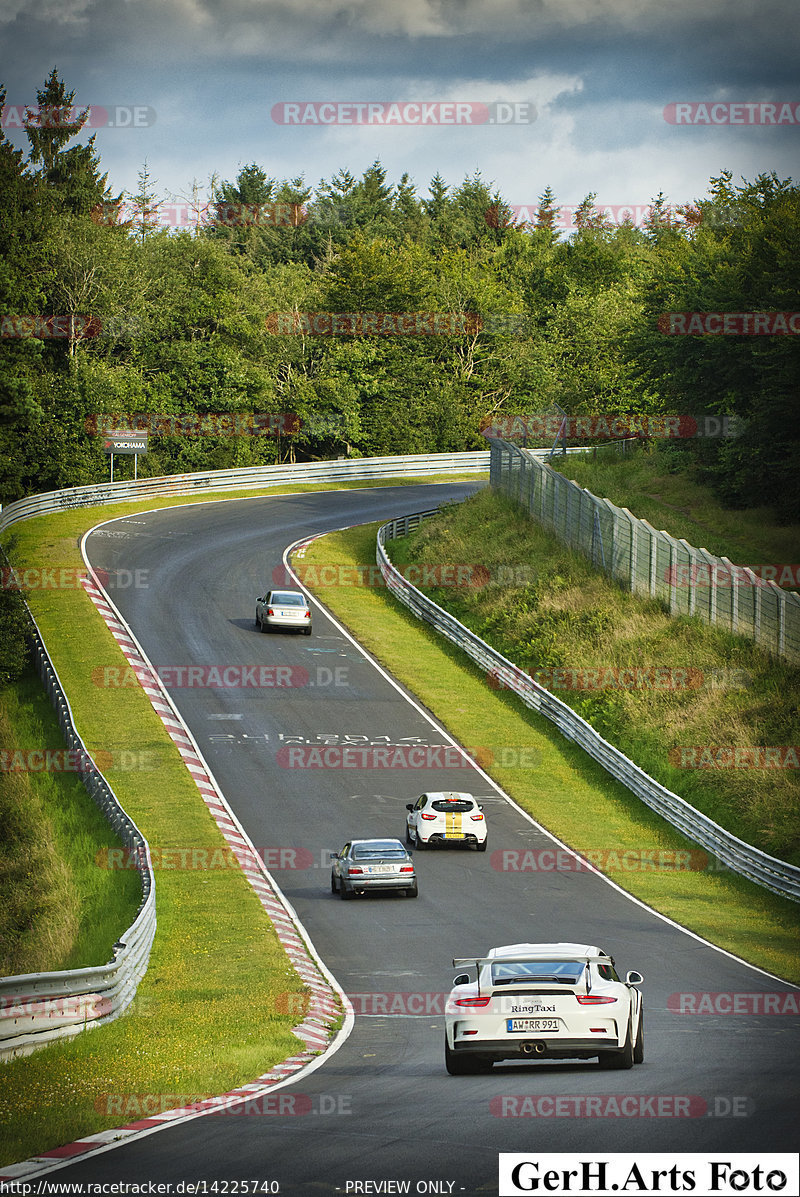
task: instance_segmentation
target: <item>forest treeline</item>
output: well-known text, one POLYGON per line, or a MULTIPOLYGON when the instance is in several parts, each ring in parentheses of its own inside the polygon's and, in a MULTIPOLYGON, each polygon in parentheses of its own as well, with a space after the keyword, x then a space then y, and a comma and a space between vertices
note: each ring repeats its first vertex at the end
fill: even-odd
POLYGON ((193 227, 169 230, 160 222, 158 186, 142 168, 137 195, 114 194, 66 85, 54 70, 38 92, 39 110, 27 126, 28 156, 0 135, 0 500, 109 478, 100 430, 128 415, 150 430, 149 453, 138 461, 141 476, 301 459, 485 448, 481 428, 507 415, 563 410, 571 414, 737 415, 737 436, 671 441, 672 449, 691 455, 727 503, 742 507, 770 500, 783 520, 800 520, 797 320, 764 333, 673 334, 665 313, 795 313, 799 312, 800 189, 769 173, 737 184, 727 170, 710 179, 707 196, 676 211, 658 193, 643 228, 607 222, 587 195, 566 238, 555 228, 559 202, 549 187, 543 190, 534 222, 520 225, 503 198, 477 173, 454 186, 437 175, 422 194, 408 174, 393 184, 378 160, 358 179, 345 169, 317 184, 272 178, 265 167, 250 163, 231 181, 213 180, 206 216, 193 227), (335 314, 363 314, 352 323, 335 314))

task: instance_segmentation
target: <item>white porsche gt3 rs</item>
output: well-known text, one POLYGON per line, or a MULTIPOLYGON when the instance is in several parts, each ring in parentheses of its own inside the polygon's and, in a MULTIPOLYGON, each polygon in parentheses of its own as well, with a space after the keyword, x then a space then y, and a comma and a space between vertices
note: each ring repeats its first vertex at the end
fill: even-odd
POLYGON ((493 948, 485 957, 453 959, 453 966, 472 966, 478 974, 474 982, 466 972, 456 977, 447 1004, 445 1018, 445 1060, 447 1071, 453 1075, 486 1071, 498 1060, 597 1058, 601 1068, 626 1069, 644 1060, 642 996, 636 987, 644 980, 639 972, 630 971, 622 982, 615 971, 614 960, 596 947, 571 943, 525 943, 493 948))

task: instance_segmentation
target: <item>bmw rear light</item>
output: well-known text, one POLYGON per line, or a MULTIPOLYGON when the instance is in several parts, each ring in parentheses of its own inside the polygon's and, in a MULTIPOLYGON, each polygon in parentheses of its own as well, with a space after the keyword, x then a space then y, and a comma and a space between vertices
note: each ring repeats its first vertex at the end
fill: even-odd
POLYGON ((491 1000, 491 996, 482 996, 480 997, 467 997, 454 999, 454 1004, 461 1007, 480 1008, 487 1006, 491 1000))
POLYGON ((408 865, 406 866, 400 866, 400 873, 411 873, 415 870, 413 865, 408 865))
POLYGON ((421 817, 425 820, 435 820, 437 816, 434 814, 422 812, 421 817))
POLYGON ((613 1003, 619 999, 611 996, 575 995, 578 1003, 585 1006, 590 1006, 613 1003))
POLYGON ((356 866, 350 866, 348 869, 348 874, 351 875, 362 874, 364 870, 360 867, 356 866))

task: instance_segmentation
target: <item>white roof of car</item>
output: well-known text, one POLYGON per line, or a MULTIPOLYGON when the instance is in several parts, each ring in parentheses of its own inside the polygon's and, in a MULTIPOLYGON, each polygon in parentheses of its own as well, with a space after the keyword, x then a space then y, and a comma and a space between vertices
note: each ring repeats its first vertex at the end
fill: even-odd
POLYGON ((474 796, 470 793, 466 792, 444 791, 428 791, 424 796, 432 800, 465 800, 474 801, 474 796))

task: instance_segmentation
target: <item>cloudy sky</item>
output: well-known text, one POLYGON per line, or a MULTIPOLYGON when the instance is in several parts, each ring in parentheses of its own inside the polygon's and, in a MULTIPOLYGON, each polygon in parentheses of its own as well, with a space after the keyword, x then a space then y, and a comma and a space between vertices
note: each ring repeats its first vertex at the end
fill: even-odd
POLYGON ((377 158, 394 182, 407 170, 423 196, 437 171, 453 186, 478 170, 514 206, 532 205, 548 184, 561 204, 576 204, 592 190, 600 203, 642 207, 661 191, 675 204, 703 197, 711 177, 728 168, 737 182, 768 171, 797 179, 800 160, 800 17, 795 0, 457 0, 35 0, 0 0, 0 81, 7 88, 6 134, 27 150, 25 134, 13 128, 13 109, 36 103, 36 92, 55 66, 80 104, 106 110, 116 127, 98 127, 97 146, 114 190, 134 191, 145 160, 160 196, 189 196, 196 182, 205 198, 212 175, 228 181, 252 161, 279 180, 302 175, 311 186, 345 168, 358 176, 377 158))

